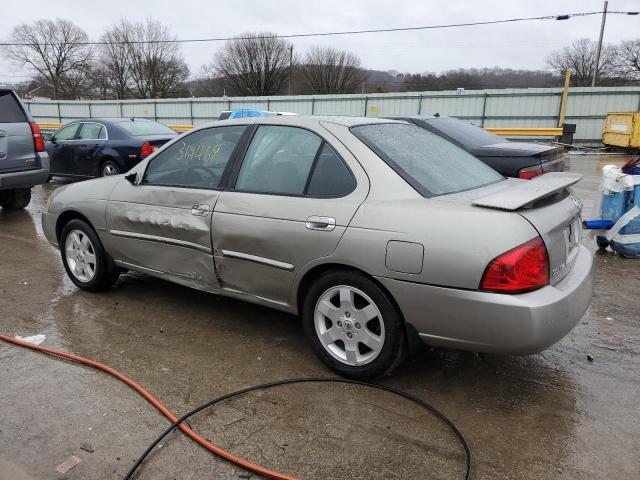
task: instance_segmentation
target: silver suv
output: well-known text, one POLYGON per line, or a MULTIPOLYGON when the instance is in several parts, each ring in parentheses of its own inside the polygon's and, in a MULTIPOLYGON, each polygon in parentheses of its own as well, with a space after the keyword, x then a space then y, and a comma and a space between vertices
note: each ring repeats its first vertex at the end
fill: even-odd
POLYGON ((49 176, 49 158, 45 150, 45 144, 40 129, 13 91, 0 89, 0 207, 9 210, 16 210, 24 208, 29 204, 31 196, 31 186, 46 183, 49 176))

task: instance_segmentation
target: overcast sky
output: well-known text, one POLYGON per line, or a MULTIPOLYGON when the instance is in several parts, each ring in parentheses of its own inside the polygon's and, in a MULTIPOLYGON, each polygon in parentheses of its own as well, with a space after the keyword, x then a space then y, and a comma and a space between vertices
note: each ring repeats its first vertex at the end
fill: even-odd
MULTIPOLYGON (((113 0, 98 2, 63 0, 2 0, 2 32, 8 32, 17 25, 43 18, 67 18, 84 28, 91 39, 97 39, 106 28, 124 16, 131 20, 141 20, 149 16, 166 23, 177 38, 229 37, 248 31, 269 31, 285 34, 402 27, 465 22, 548 15, 602 10, 602 0, 510 0, 312 0, 172 0, 113 0)), ((292 40, 297 52, 302 52, 312 44, 328 45, 353 51, 360 56, 364 67, 381 70, 394 70, 410 72, 437 72, 458 68, 500 67, 522 69, 543 69, 545 58, 552 51, 580 38, 597 39, 601 16, 571 18, 567 21, 532 21, 509 24, 420 31, 297 39, 292 40)), ((610 15, 606 21, 605 43, 640 37, 640 16, 610 15)), ((209 63, 220 43, 182 44, 183 54, 193 73, 197 74, 203 64, 209 63)), ((21 80, 17 76, 27 73, 7 61, 0 46, 0 83, 21 80)), ((609 10, 640 10, 640 0, 609 0, 609 10)))

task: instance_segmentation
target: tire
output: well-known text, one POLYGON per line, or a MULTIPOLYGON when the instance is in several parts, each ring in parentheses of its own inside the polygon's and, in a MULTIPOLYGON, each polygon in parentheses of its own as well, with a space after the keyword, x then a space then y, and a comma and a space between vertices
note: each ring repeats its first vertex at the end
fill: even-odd
POLYGON ((100 174, 101 177, 108 176, 117 175, 121 173, 119 166, 115 162, 111 160, 107 160, 101 165, 100 174))
POLYGON ((596 242, 599 249, 606 249, 609 245, 609 241, 603 236, 596 236, 596 242))
POLYGON ((120 273, 110 256, 105 252, 94 230, 85 222, 78 219, 70 220, 63 228, 59 240, 62 259, 66 272, 75 285, 82 289, 90 291, 99 291, 111 287, 117 280, 120 273))
POLYGON ((23 188, 21 189, 16 189, 0 191, 0 205, 3 209, 11 211, 19 210, 25 208, 30 203, 31 197, 31 188, 23 188))
POLYGON ((340 375, 354 379, 363 380, 375 378, 391 372, 404 359, 406 342, 403 319, 386 292, 364 274, 348 271, 329 271, 319 276, 309 289, 303 301, 302 318, 305 333, 315 353, 327 366, 340 375))

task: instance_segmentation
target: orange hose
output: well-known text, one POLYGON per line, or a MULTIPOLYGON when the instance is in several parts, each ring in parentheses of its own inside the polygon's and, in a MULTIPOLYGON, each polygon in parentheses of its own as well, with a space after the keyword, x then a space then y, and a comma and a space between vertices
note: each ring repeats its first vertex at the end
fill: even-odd
MULTIPOLYGON (((172 423, 179 419, 154 396, 127 376, 108 366, 93 360, 66 352, 21 341, 12 337, 0 334, 0 339, 9 343, 63 358, 101 370, 115 377, 135 390, 150 403, 172 423)), ((274 471, 258 465, 236 456, 211 443, 191 429, 187 424, 182 423, 178 426, 184 434, 203 447, 216 455, 237 465, 246 470, 256 473, 265 477, 280 480, 298 480, 294 477, 274 471)))

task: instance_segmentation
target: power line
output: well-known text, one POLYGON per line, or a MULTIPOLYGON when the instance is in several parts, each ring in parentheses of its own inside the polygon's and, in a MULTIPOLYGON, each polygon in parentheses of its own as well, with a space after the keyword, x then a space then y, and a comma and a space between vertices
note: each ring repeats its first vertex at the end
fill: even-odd
MULTIPOLYGON (((486 21, 407 27, 342 31, 277 35, 264 35, 190 39, 158 40, 132 40, 111 42, 101 41, 77 42, 76 45, 100 45, 123 44, 172 44, 214 42, 237 40, 244 40, 274 38, 288 39, 293 38, 320 37, 365 34, 413 31, 464 27, 512 23, 517 22, 541 20, 567 20, 573 17, 582 17, 596 15, 600 15, 602 11, 580 12, 568 14, 531 17, 526 17, 506 19, 486 21)), ((609 11, 608 15, 638 15, 640 12, 634 11, 609 11)), ((1 42, 0 46, 32 46, 34 43, 21 43, 1 42)), ((45 42, 37 45, 44 46, 52 46, 60 44, 45 42)))

